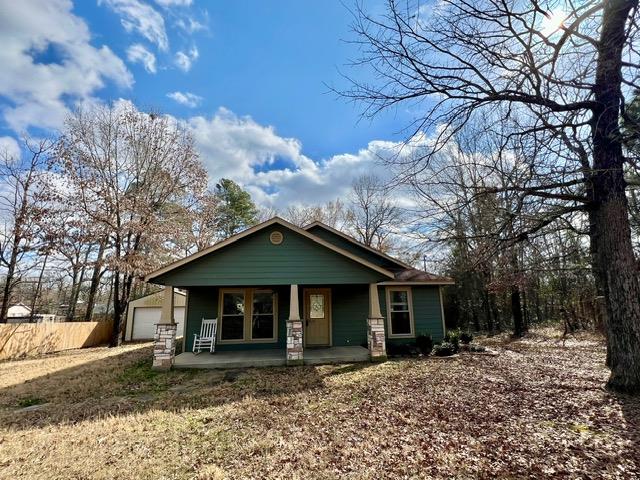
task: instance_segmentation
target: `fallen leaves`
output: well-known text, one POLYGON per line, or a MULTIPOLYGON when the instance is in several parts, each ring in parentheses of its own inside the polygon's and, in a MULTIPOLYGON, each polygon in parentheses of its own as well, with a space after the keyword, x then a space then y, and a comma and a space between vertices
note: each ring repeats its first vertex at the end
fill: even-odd
MULTIPOLYGON (((73 405, 73 392, 84 391, 68 377, 64 393, 32 376, 30 388, 39 390, 42 397, 55 402, 56 409, 38 412, 38 421, 0 409, 6 427, 0 427, 0 476, 38 478, 191 478, 202 479, 243 478, 395 478, 637 478, 640 467, 640 402, 637 398, 615 395, 601 389, 609 373, 603 365, 605 352, 600 339, 582 339, 563 346, 539 333, 522 341, 486 340, 500 356, 461 355, 455 360, 440 362, 429 359, 409 359, 377 364, 261 369, 243 371, 227 382, 219 372, 171 373, 166 380, 167 388, 161 391, 139 383, 136 389, 122 383, 122 375, 99 372, 105 396, 86 412, 73 405), (118 409, 110 414, 95 407, 114 404, 104 389, 117 392, 142 391, 156 396, 142 403, 134 396, 119 398, 118 409)), ((33 392, 12 382, 0 392, 0 401, 33 392)), ((158 385, 158 378, 149 380, 151 387, 158 385)), ((139 358, 132 358, 131 365, 139 364, 139 358)))

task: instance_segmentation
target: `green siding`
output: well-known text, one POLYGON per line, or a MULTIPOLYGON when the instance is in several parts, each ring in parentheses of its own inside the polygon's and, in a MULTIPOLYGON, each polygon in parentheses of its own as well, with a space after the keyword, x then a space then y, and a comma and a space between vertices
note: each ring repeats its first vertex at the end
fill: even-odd
POLYGON ((339 235, 327 230, 321 226, 315 226, 307 230, 312 234, 328 242, 361 258, 384 268, 392 270, 397 270, 400 268, 405 268, 359 245, 347 240, 339 235))
POLYGON ((368 285, 351 285, 347 286, 337 286, 332 288, 332 341, 334 346, 358 346, 367 344, 367 321, 369 297, 368 292, 369 288, 368 285))
MULTIPOLYGON (((352 285, 307 285, 299 285, 299 303, 302 315, 304 288, 321 287, 331 287, 332 309, 332 342, 334 346, 353 346, 366 345, 367 339, 366 319, 368 314, 368 284, 352 285)), ((436 342, 444 336, 438 287, 430 286, 412 286, 413 310, 416 334, 426 333, 431 335, 436 342)), ((193 335, 200 332, 201 318, 214 318, 218 316, 218 287, 189 287, 186 326, 185 351, 192 351, 193 335)), ((289 286, 271 285, 260 288, 270 288, 278 293, 278 341, 271 343, 253 343, 226 345, 218 344, 217 349, 221 351, 230 350, 244 350, 274 348, 284 349, 286 345, 286 320, 289 314, 289 286)), ((381 286, 379 292, 382 316, 387 316, 385 287, 381 286)), ((387 338, 387 343, 412 343, 416 339, 391 339, 387 338)))
POLYGON ((189 289, 187 297, 186 317, 185 338, 185 346, 184 351, 188 352, 192 352, 194 334, 200 333, 201 322, 202 318, 216 318, 218 315, 218 289, 215 287, 202 287, 189 289))
POLYGON ((181 287, 187 287, 211 285, 224 286, 279 285, 298 284, 322 284, 373 283, 389 279, 387 276, 327 248, 281 225, 272 225, 219 250, 192 261, 176 269, 154 278, 152 282, 181 287), (272 245, 268 237, 275 229, 284 233, 284 242, 280 245, 272 245))
MULTIPOLYGON (((195 287, 189 289, 186 325, 185 351, 192 352, 194 334, 200 332, 202 318, 218 318, 218 309, 219 289, 215 287, 195 287)), ((260 286, 260 287, 274 290, 277 294, 278 332, 277 341, 269 343, 254 343, 222 345, 218 343, 215 348, 220 351, 277 348, 285 349, 286 339, 286 320, 289 314, 289 289, 281 286, 260 286)))
MULTIPOLYGON (((430 334, 435 342, 443 339, 444 334, 439 292, 438 286, 411 286, 412 294, 414 323, 416 335, 423 334, 430 334)), ((379 294, 381 306, 381 312, 387 321, 386 298, 386 292, 385 287, 379 287, 379 294)), ((386 322, 387 342, 394 343, 411 343, 416 340, 413 338, 400 339, 396 338, 388 338, 388 324, 386 322)))

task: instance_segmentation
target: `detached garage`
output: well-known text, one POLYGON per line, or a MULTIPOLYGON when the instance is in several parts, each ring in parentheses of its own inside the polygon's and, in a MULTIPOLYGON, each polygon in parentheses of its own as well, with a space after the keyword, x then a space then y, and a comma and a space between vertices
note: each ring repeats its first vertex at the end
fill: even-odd
MULTIPOLYGON (((125 337, 125 341, 153 340, 156 326, 160 321, 163 296, 163 291, 161 291, 142 297, 130 302, 127 314, 127 321, 125 337)), ((177 332, 177 336, 182 336, 184 323, 186 298, 185 292, 175 291, 174 296, 174 319, 178 325, 177 332)))

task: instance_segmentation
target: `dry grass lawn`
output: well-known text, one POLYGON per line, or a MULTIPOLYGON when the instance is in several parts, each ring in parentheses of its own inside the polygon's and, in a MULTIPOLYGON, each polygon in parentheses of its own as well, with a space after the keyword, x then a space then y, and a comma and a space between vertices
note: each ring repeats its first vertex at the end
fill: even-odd
POLYGON ((501 354, 496 357, 465 354, 453 359, 407 359, 378 364, 263 369, 229 372, 177 371, 159 375, 149 369, 150 348, 149 344, 115 349, 97 348, 68 352, 37 359, 0 363, 0 478, 97 479, 347 478, 640 478, 640 399, 610 394, 601 388, 607 377, 601 340, 584 336, 562 344, 549 329, 521 341, 484 340, 501 354))

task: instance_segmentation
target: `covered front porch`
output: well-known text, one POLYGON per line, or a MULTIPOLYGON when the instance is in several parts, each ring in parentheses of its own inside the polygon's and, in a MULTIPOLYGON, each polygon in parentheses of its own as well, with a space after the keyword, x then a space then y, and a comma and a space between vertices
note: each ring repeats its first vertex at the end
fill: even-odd
MULTIPOLYGON (((175 369, 220 369, 266 367, 283 366, 287 364, 287 357, 285 349, 261 349, 255 350, 219 351, 213 354, 206 352, 195 354, 191 352, 186 352, 176 356, 173 365, 175 369)), ((358 346, 338 346, 325 348, 309 348, 304 350, 303 364, 308 365, 331 364, 363 362, 368 362, 370 357, 368 349, 358 346)))

